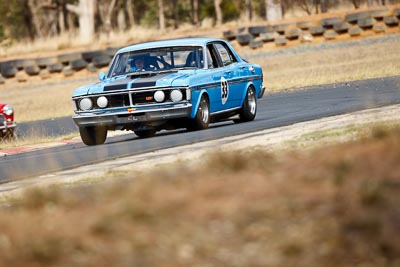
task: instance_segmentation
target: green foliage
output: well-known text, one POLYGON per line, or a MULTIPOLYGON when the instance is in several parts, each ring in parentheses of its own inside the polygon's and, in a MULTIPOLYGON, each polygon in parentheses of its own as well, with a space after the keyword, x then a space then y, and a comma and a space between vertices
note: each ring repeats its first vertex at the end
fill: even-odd
POLYGON ((33 33, 32 24, 30 20, 30 11, 28 7, 28 2, 24 0, 12 0, 8 1, 0 1, 0 14, 2 14, 0 17, 0 38, 9 38, 17 40, 23 39, 27 37, 33 37, 32 34, 33 33))
POLYGON ((223 11, 223 20, 225 21, 229 21, 237 19, 240 17, 240 7, 238 3, 235 3, 238 1, 228 0, 223 0, 221 4, 221 8, 223 11))

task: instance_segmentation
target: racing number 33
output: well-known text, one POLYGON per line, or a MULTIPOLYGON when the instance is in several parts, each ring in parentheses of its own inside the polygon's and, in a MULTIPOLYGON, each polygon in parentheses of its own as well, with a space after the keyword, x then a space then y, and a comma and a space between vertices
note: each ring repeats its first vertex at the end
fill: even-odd
POLYGON ((227 101, 229 94, 229 86, 227 81, 223 76, 221 79, 221 95, 222 103, 224 106, 227 101))

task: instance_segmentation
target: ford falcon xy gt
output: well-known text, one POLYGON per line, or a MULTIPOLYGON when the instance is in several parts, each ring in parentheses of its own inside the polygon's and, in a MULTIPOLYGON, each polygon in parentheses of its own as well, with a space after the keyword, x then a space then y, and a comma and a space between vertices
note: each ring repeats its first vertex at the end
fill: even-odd
POLYGON ((151 42, 133 45, 120 49, 115 55, 112 60, 107 74, 99 73, 100 82, 81 87, 74 90, 72 98, 75 113, 73 119, 79 129, 82 140, 86 145, 96 145, 104 143, 110 130, 132 130, 138 137, 152 137, 157 131, 182 128, 190 130, 199 130, 208 128, 210 123, 232 118, 236 122, 254 121, 257 110, 257 99, 261 98, 264 93, 262 68, 258 65, 249 63, 240 57, 230 44, 223 39, 203 38, 186 38, 180 39, 151 42))
POLYGON ((1 139, 6 138, 10 138, 14 136, 14 130, 16 126, 15 122, 14 121, 14 111, 11 105, 2 103, 0 103, 0 137, 1 139))

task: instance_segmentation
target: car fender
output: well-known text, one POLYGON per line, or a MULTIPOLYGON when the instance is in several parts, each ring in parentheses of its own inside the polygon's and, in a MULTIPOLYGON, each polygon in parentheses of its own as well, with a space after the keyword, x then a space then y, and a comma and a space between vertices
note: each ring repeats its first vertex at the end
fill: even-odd
POLYGON ((192 108, 191 113, 189 117, 191 119, 195 118, 196 114, 197 114, 197 110, 200 104, 200 100, 203 95, 206 95, 209 100, 209 97, 207 91, 204 89, 199 92, 192 92, 192 108), (198 99, 195 99, 196 98, 198 99))
POLYGON ((246 96, 247 92, 247 90, 251 85, 254 89, 255 87, 256 93, 257 95, 257 90, 255 85, 254 85, 253 81, 248 81, 245 85, 245 89, 247 89, 243 91, 243 94, 241 100, 241 106, 243 106, 246 96))

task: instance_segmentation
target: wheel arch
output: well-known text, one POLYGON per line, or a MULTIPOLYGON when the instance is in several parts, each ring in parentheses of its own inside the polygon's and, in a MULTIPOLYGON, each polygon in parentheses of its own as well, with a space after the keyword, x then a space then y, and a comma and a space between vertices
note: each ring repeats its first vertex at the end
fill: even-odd
POLYGON ((192 119, 196 117, 197 111, 200 104, 200 99, 201 101, 202 96, 204 96, 206 97, 209 104, 210 104, 210 99, 207 91, 206 90, 202 90, 198 95, 196 102, 193 102, 192 108, 190 116, 190 119, 192 119))
POLYGON ((247 82, 245 88, 247 89, 243 91, 243 94, 241 98, 241 105, 242 107, 246 98, 247 92, 250 87, 253 88, 253 89, 255 92, 257 96, 257 91, 255 86, 253 82, 252 81, 248 81, 250 82, 247 82))

